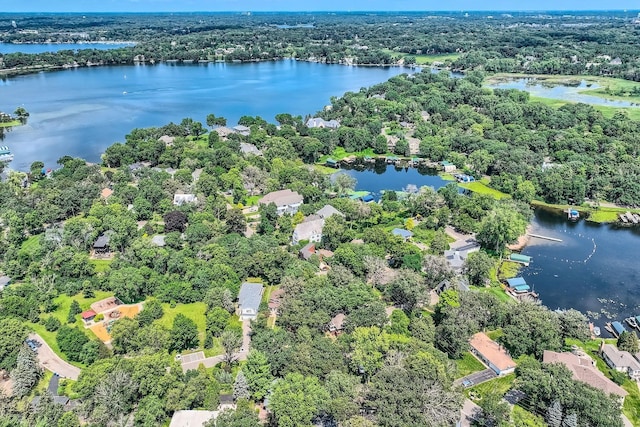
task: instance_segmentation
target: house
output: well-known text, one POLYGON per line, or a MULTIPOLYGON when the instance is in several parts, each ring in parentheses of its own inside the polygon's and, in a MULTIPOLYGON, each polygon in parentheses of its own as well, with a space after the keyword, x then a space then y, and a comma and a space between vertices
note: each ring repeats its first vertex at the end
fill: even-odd
POLYGON ((0 291, 1 291, 10 284, 11 280, 11 278, 7 276, 0 276, 0 291))
POLYGON ((315 254, 316 250, 315 247, 315 243, 309 243, 303 247, 299 252, 300 257, 305 260, 309 260, 311 256, 315 254))
POLYGON ((231 134, 235 133, 235 131, 234 130, 224 126, 220 126, 215 129, 215 132, 221 137, 219 138, 225 139, 231 134))
POLYGON ((252 320, 256 318, 258 313, 263 291, 263 285, 259 283, 243 283, 240 290, 238 298, 238 314, 241 321, 248 320, 252 320))
POLYGON ((105 188, 101 190, 101 198, 105 200, 109 198, 113 194, 113 190, 109 188, 105 188))
POLYGON ((135 172, 140 170, 144 168, 145 166, 146 165, 140 162, 136 162, 128 166, 130 172, 135 172))
POLYGON ((640 381, 640 362, 636 359, 628 352, 619 350, 616 346, 609 344, 605 344, 603 340, 600 349, 600 354, 609 367, 617 371, 625 373, 633 380, 640 381))
POLYGON ((176 193, 174 196, 173 200, 173 204, 177 206, 180 206, 184 204, 191 203, 197 203, 198 201, 197 197, 193 194, 184 194, 176 193))
POLYGON ((442 161, 441 160, 440 165, 445 173, 453 172, 457 169, 456 165, 451 163, 447 161, 442 161))
POLYGON ((180 410, 175 412, 174 411, 169 427, 202 427, 209 421, 216 418, 220 411, 192 410, 180 410))
POLYGON ((320 128, 337 129, 340 127, 340 123, 335 120, 331 120, 327 121, 321 118, 315 117, 317 118, 311 118, 307 120, 306 125, 309 128, 320 128))
POLYGON ((299 207, 303 202, 303 197, 296 192, 286 189, 269 193, 263 197, 257 202, 261 205, 267 205, 273 202, 276 206, 278 215, 288 214, 293 215, 297 212, 299 207))
POLYGON ((396 236, 400 236, 404 241, 408 241, 413 235, 413 233, 407 230, 398 228, 396 228, 392 230, 392 234, 396 236))
POLYGON ((235 132, 240 134, 244 136, 249 136, 251 132, 250 128, 246 126, 242 125, 238 125, 234 127, 233 128, 233 129, 235 132))
POLYGON ((247 143, 242 142, 241 144, 240 142, 240 150, 244 155, 250 154, 258 156, 262 156, 262 152, 253 144, 247 143))
POLYGON ((480 246, 476 241, 472 241, 460 246, 456 246, 449 250, 446 250, 444 253, 445 258, 451 268, 457 273, 461 273, 463 269, 465 263, 468 257, 471 253, 476 252, 480 250, 480 246))
POLYGON ((176 138, 168 135, 162 135, 158 140, 159 142, 163 142, 166 146, 172 146, 174 143, 175 139, 176 138))
POLYGON ((151 242, 153 244, 156 246, 160 247, 164 247, 166 245, 165 238, 167 236, 163 235, 157 235, 152 237, 151 242))
POLYGON ((561 353, 545 350, 543 354, 543 363, 560 363, 567 367, 572 373, 572 379, 585 383, 595 388, 602 390, 606 395, 613 394, 619 396, 623 399, 628 393, 623 389, 608 378, 601 372, 597 368, 594 361, 586 355, 582 356, 568 352, 561 353))
POLYGON ((472 336, 469 343, 471 347, 471 351, 486 365, 500 376, 514 372, 516 364, 505 349, 497 343, 489 338, 486 334, 479 332, 472 336))
POLYGON ((324 225, 325 220, 321 218, 313 219, 308 218, 304 221, 296 226, 293 233, 292 240, 292 244, 296 245, 302 241, 315 242, 320 242, 322 239, 322 233, 324 225))
POLYGON ((81 313, 81 318, 82 316, 83 321, 88 322, 92 321, 96 316, 98 314, 93 310, 88 310, 81 313))
POLYGON ((345 317, 346 317, 344 313, 339 313, 331 319, 330 323, 328 324, 328 328, 329 332, 336 334, 340 333, 344 328, 345 317))
POLYGON ((325 206, 316 212, 316 215, 323 219, 327 219, 333 215, 338 215, 344 217, 345 215, 331 205, 325 205, 325 206))
POLYGON ((102 254, 109 253, 110 251, 109 245, 110 243, 110 239, 111 233, 107 232, 106 232, 101 235, 98 238, 95 242, 93 246, 94 251, 98 254, 102 254))

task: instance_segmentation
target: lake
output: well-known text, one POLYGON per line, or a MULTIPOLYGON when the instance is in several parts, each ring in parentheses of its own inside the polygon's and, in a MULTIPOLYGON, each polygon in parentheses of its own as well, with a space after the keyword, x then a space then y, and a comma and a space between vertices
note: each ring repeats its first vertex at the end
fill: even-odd
POLYGON ((517 78, 509 79, 503 82, 487 85, 487 87, 494 89, 515 89, 528 92, 533 96, 567 101, 571 102, 613 107, 624 108, 634 107, 636 108, 640 107, 637 103, 619 100, 615 100, 607 99, 596 96, 580 93, 582 91, 600 88, 597 84, 588 83, 584 80, 577 86, 551 85, 542 82, 534 78, 517 78))
POLYGON ((25 171, 34 160, 41 160, 49 167, 56 167, 55 161, 63 155, 78 156, 97 163, 107 147, 120 140, 134 128, 159 126, 188 117, 204 122, 208 113, 226 117, 229 125, 234 126, 242 115, 260 116, 273 123, 275 114, 286 112, 296 115, 312 114, 328 104, 331 96, 337 96, 385 81, 395 75, 416 71, 401 67, 357 67, 282 60, 282 61, 238 64, 214 63, 195 65, 170 64, 83 68, 13 77, 0 80, 0 111, 12 111, 21 104, 31 113, 27 126, 15 127, 2 142, 14 152, 15 159, 9 167, 25 171))
MULTIPOLYGON (((571 222, 564 216, 537 208, 533 224, 533 233, 561 239, 561 243, 532 238, 522 253, 534 258, 532 264, 521 271, 522 275, 533 288, 539 293, 543 303, 553 309, 575 308, 587 314, 601 329, 608 320, 621 320, 630 316, 640 315, 640 269, 636 263, 640 245, 640 228, 596 224, 585 221, 571 222)), ((608 334, 602 329, 603 336, 608 334)))
POLYGON ((35 54, 49 52, 57 52, 63 50, 72 50, 91 49, 106 50, 133 46, 136 44, 132 42, 114 43, 54 43, 22 44, 4 43, 0 42, 0 53, 5 54, 16 53, 35 54))
POLYGON ((353 177, 357 180, 356 187, 356 191, 369 191, 377 200, 381 197, 383 190, 403 191, 409 185, 414 185, 418 187, 429 186, 438 189, 446 185, 451 182, 441 178, 434 169, 422 168, 401 168, 381 162, 377 162, 374 164, 369 164, 344 168, 338 173, 344 173, 353 177))

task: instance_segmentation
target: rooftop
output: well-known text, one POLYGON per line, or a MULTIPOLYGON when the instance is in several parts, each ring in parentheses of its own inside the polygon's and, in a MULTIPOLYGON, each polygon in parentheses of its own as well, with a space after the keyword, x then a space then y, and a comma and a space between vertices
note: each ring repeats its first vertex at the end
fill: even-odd
POLYGON ((113 193, 113 190, 109 188, 105 188, 101 190, 101 197, 105 199, 109 198, 113 193))
POLYGON ((614 394, 623 397, 629 393, 610 380, 595 367, 594 368, 593 362, 590 358, 580 357, 572 353, 559 353, 545 350, 543 356, 543 363, 560 363, 566 366, 572 373, 573 379, 587 384, 593 387, 601 390, 608 394, 614 394))
POLYGON ((240 149, 243 154, 252 154, 257 156, 261 156, 262 154, 261 150, 260 150, 254 145, 249 143, 245 143, 243 142, 241 143, 240 144, 240 149))
POLYGON ((326 205, 315 213, 321 218, 325 219, 333 215, 337 215, 345 217, 344 216, 344 214, 337 209, 330 205, 326 205))
POLYGON ((88 310, 81 313, 81 317, 85 320, 96 316, 98 314, 93 310, 88 310))
POLYGON ((269 193, 260 199, 259 202, 261 204, 267 204, 274 203, 278 206, 284 206, 294 204, 301 204, 303 201, 303 196, 289 189, 285 189, 269 193))
POLYGON ((315 255, 315 243, 309 243, 303 247, 300 251, 300 255, 301 255, 303 259, 308 260, 314 253, 315 255))
POLYGON ((295 235, 298 241, 309 240, 312 236, 317 235, 321 235, 323 230, 324 224, 324 219, 311 219, 313 220, 303 222, 297 225, 294 230, 295 235))
POLYGON ((403 229, 395 228, 392 232, 393 235, 399 236, 405 239, 411 238, 413 235, 413 233, 407 230, 403 229))
POLYGON ((175 412, 172 417, 169 427, 201 427, 210 420, 216 418, 219 412, 217 411, 191 410, 181 410, 175 412))
POLYGON ((625 367, 631 370, 636 371, 640 371, 640 362, 636 359, 628 352, 619 350, 616 346, 609 344, 603 344, 601 350, 613 364, 617 367, 625 367))
POLYGON ((527 285, 527 284, 524 278, 520 277, 516 277, 516 278, 507 279, 507 282, 510 287, 515 288, 519 286, 527 285))
POLYGON ((502 348, 499 344, 492 340, 485 334, 480 332, 473 335, 470 341, 471 348, 473 348, 487 360, 492 364, 502 371, 507 370, 516 366, 516 364, 504 348, 502 348))
POLYGON ((258 311, 262 296, 263 289, 263 285, 260 283, 252 283, 244 282, 241 287, 238 298, 239 304, 241 309, 248 308, 252 308, 256 312, 258 311))

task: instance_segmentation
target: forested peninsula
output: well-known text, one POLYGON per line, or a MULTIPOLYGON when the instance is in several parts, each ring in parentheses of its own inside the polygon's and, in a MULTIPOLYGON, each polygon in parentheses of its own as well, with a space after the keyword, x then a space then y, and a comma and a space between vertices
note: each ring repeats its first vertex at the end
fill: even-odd
MULTIPOLYGON (((580 203, 587 197, 634 205, 640 204, 640 188, 629 176, 638 176, 637 139, 639 124, 621 112, 608 119, 592 107, 580 104, 553 108, 529 100, 527 92, 483 89, 483 73, 471 72, 463 79, 422 71, 333 99, 314 121, 284 113, 276 116, 277 125, 258 117, 241 117, 240 126, 230 130, 225 118, 211 113, 204 124, 190 118, 158 128, 136 129, 105 151, 101 165, 65 156, 55 171, 44 171, 42 162, 35 162, 28 173, 12 171, 0 186, 0 268, 6 279, 0 298, 0 368, 10 373, 12 392, 0 395, 2 426, 79 425, 162 425, 185 410, 208 411, 231 406, 207 426, 227 426, 450 426, 460 420, 462 407, 473 406, 469 417, 475 425, 533 425, 622 426, 621 413, 637 422, 638 387, 625 374, 603 367, 615 392, 605 391, 579 380, 562 364, 541 363, 546 353, 580 351, 598 360, 600 341, 592 340, 585 315, 575 310, 552 311, 530 298, 514 298, 505 293, 504 280, 513 276, 518 266, 504 260, 510 252, 505 247, 525 232, 534 199, 557 203, 580 203), (443 164, 477 180, 474 192, 461 193, 455 181, 437 191, 429 187, 385 192, 380 203, 368 203, 354 191, 354 180, 325 166, 339 155, 414 159, 443 164), (52 374, 43 372, 35 357, 49 347, 64 370, 56 393, 45 390, 52 374), (474 233, 479 246, 458 265, 443 256, 457 235, 460 241, 474 233), (501 367, 488 369, 481 363, 486 346, 499 348, 501 367), (485 384, 474 383, 478 371, 490 376, 485 384)), ((620 350, 639 351, 635 333, 623 334, 616 344, 620 350)))
POLYGON ((640 82, 639 61, 635 47, 639 40, 636 14, 631 12, 515 13, 511 14, 471 13, 381 13, 328 13, 252 14, 228 13, 206 14, 97 14, 17 15, 5 14, 0 22, 0 35, 4 43, 81 43, 127 41, 136 42, 135 46, 109 50, 92 49, 90 44, 80 45, 79 49, 33 55, 18 53, 0 55, 0 73, 6 74, 34 72, 42 70, 91 66, 164 62, 194 63, 214 61, 241 62, 293 58, 306 61, 360 65, 436 64, 457 70, 518 73, 611 76, 640 82))

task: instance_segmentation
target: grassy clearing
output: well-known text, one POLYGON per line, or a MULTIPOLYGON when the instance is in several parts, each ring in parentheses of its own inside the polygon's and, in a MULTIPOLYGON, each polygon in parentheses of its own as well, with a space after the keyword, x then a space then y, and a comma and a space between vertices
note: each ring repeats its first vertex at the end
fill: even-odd
POLYGON ((202 302, 195 302, 197 303, 185 304, 177 304, 174 308, 170 307, 170 304, 164 303, 162 306, 164 312, 163 317, 155 321, 156 324, 170 330, 172 328, 174 319, 178 314, 182 314, 195 322, 198 329, 200 341, 201 345, 204 341, 206 328, 206 304, 202 302))
POLYGON ((498 272, 498 276, 499 280, 512 278, 516 277, 521 267, 521 264, 507 261, 503 261, 498 272))
POLYGON ((485 366, 469 352, 465 352, 462 359, 455 360, 457 367, 457 374, 456 378, 461 378, 471 374, 477 372, 484 370, 485 366))
POLYGON ((450 62, 454 61, 460 57, 460 54, 450 53, 446 54, 422 55, 413 55, 416 59, 416 65, 430 65, 434 62, 445 62, 449 61, 450 62))
POLYGON ((614 222, 618 221, 618 212, 599 210, 589 214, 588 220, 592 222, 601 223, 607 223, 614 222))
POLYGON ((481 194, 488 195, 497 200, 505 199, 506 198, 510 198, 510 196, 497 190, 493 189, 489 187, 485 184, 481 182, 475 181, 477 182, 465 183, 460 183, 459 185, 460 187, 471 191, 477 193, 481 194))
POLYGON ((497 297, 500 301, 512 303, 516 301, 508 295, 501 286, 492 286, 490 287, 473 288, 480 292, 484 292, 492 294, 497 297))
POLYGON ((439 177, 445 181, 452 181, 450 182, 456 181, 456 179, 452 174, 448 173, 438 173, 439 177))
POLYGON ((603 206, 593 207, 585 204, 581 206, 552 204, 536 200, 535 200, 530 203, 534 206, 563 211, 569 208, 578 210, 582 216, 587 217, 588 221, 599 223, 618 222, 618 214, 628 212, 636 213, 640 214, 640 209, 634 209, 625 207, 603 206))
POLYGON ((546 427, 547 425, 542 417, 531 413, 519 406, 515 405, 512 410, 511 418, 513 425, 519 426, 536 427, 546 427))
POLYGON ((95 272, 99 274, 106 272, 109 268, 113 260, 99 260, 95 259, 97 260, 91 260, 89 261, 94 267, 95 272))
POLYGON ((4 128, 11 127, 20 126, 22 123, 18 120, 12 120, 14 121, 4 122, 0 122, 0 128, 4 128))
POLYGON ((477 385, 471 388, 466 391, 467 396, 473 396, 476 403, 479 404, 486 395, 493 394, 505 395, 510 390, 516 377, 515 374, 509 374, 477 385))
POLYGON ((630 421, 634 426, 640 426, 640 391, 636 382, 629 380, 627 380, 622 386, 629 394, 625 399, 623 407, 623 412, 630 421))
MULTIPOLYGON (((624 108, 607 106, 597 105, 592 105, 595 109, 601 112, 606 118, 610 118, 614 116, 618 111, 622 111, 628 114, 629 118, 636 121, 640 120, 640 108, 624 108)), ((570 103, 569 101, 531 96, 530 99, 531 102, 539 102, 556 109, 570 103)))
POLYGON ((34 255, 40 248, 40 235, 36 235, 30 237, 21 244, 20 253, 25 255, 30 256, 34 255))
POLYGON ((505 334, 504 333, 502 329, 498 329, 493 331, 488 331, 486 334, 489 338, 495 341, 496 341, 501 337, 505 334))
POLYGON ((338 169, 322 165, 314 165, 313 168, 318 172, 325 175, 330 175, 334 174, 340 170, 338 169))

